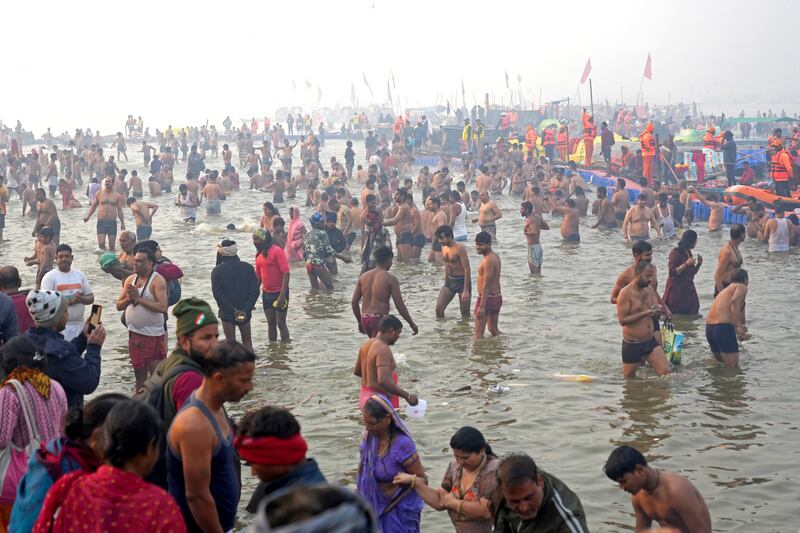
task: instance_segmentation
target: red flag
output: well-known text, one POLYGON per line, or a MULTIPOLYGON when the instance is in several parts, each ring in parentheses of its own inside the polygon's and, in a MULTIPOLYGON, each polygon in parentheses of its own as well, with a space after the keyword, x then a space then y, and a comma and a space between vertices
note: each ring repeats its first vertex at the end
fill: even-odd
POLYGON ((580 81, 581 84, 585 83, 589 77, 591 72, 591 62, 589 57, 586 64, 582 75, 580 81))
POLYGON ((648 53, 647 59, 645 67, 643 76, 650 80, 652 80, 652 62, 650 53, 648 53))

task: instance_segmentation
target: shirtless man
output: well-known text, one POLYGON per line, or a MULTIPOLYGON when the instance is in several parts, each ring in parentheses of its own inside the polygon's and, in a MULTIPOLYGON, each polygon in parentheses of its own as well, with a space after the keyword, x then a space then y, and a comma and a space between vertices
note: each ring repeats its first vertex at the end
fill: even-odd
POLYGON ((374 256, 376 267, 360 275, 355 287, 351 302, 352 309, 357 321, 360 332, 371 338, 377 337, 378 331, 378 325, 383 318, 389 315, 391 297, 397 310, 410 326, 414 335, 418 334, 418 329, 410 315, 402 297, 398 280, 395 276, 389 273, 392 263, 393 253, 391 249, 386 247, 381 247, 375 251, 374 256))
POLYGON ((502 212, 493 200, 491 200, 487 191, 480 191, 480 197, 481 205, 480 205, 477 218, 473 219, 473 223, 478 223, 481 230, 487 233, 491 236, 492 240, 496 240, 496 221, 502 218, 502 212))
POLYGON ((144 167, 147 171, 150 167, 150 163, 152 156, 156 151, 156 149, 148 144, 146 140, 142 140, 142 148, 139 152, 143 154, 144 167))
POLYGON ((441 225, 434 231, 434 237, 439 243, 442 249, 442 257, 445 265, 444 284, 439 292, 436 307, 436 318, 442 318, 447 307, 454 297, 458 294, 462 318, 469 318, 470 314, 471 292, 471 273, 469 259, 465 246, 455 241, 452 228, 446 225, 441 225))
POLYGON ((401 189, 395 192, 394 197, 396 204, 396 211, 392 217, 383 221, 383 226, 395 226, 396 243, 398 254, 398 260, 402 262, 409 261, 412 257, 413 233, 413 226, 412 213, 410 207, 406 198, 408 193, 401 189))
POLYGON ((642 240, 646 241, 650 239, 649 230, 650 226, 654 228, 659 238, 662 236, 661 228, 651 208, 647 207, 647 198, 644 194, 640 194, 636 205, 630 208, 625 215, 623 222, 622 229, 623 235, 625 242, 630 242, 631 239, 635 240, 642 240))
POLYGON ((281 162, 283 166, 283 170, 288 172, 291 174, 292 161, 293 157, 293 149, 299 144, 299 139, 291 146, 288 139, 284 139, 283 143, 283 147, 277 149, 273 157, 273 158, 278 158, 281 162))
POLYGON ((534 211, 533 204, 527 201, 522 203, 520 211, 521 215, 525 220, 523 232, 527 240, 528 254, 528 265, 532 274, 541 275, 541 268, 543 261, 543 249, 540 240, 540 234, 541 230, 549 230, 549 227, 540 214, 534 211))
POLYGON ((492 185, 493 181, 489 174, 489 170, 486 165, 482 165, 479 170, 480 171, 476 178, 476 188, 480 194, 487 193, 492 185))
POLYGON ((426 199, 426 212, 429 216, 427 226, 423 228, 425 232, 425 237, 431 239, 431 249, 428 257, 428 261, 439 265, 443 264, 442 246, 439 240, 435 235, 436 228, 446 225, 448 218, 446 213, 441 208, 441 201, 438 196, 432 195, 426 199))
POLYGON ((54 233, 50 227, 44 227, 38 230, 33 256, 23 258, 27 266, 38 266, 35 282, 35 289, 40 291, 42 279, 46 273, 52 270, 56 254, 56 246, 53 239, 54 233))
POLYGON ((599 186, 596 191, 597 197, 592 207, 592 214, 597 216, 597 222, 591 227, 594 229, 601 227, 607 229, 615 229, 618 227, 615 213, 615 209, 612 201, 607 198, 607 189, 603 186, 599 186))
POLYGON ((737 338, 744 338, 746 331, 744 324, 744 310, 749 281, 747 271, 743 269, 736 269, 731 276, 729 285, 719 293, 713 301, 707 317, 706 336, 714 358, 728 368, 734 368, 738 365, 739 353, 737 338))
POLYGON ((232 168, 232 163, 231 165, 232 157, 232 152, 230 149, 228 144, 223 144, 222 159, 223 157, 224 168, 232 168))
POLYGON ((617 316, 622 329, 623 338, 622 345, 623 375, 626 379, 634 377, 642 361, 646 360, 659 376, 669 374, 669 365, 660 342, 655 336, 654 324, 662 308, 655 291, 652 286, 655 270, 650 262, 642 260, 636 266, 633 280, 619 292, 617 300, 617 316))
POLYGON ((568 198, 564 204, 551 207, 551 214, 564 214, 560 229, 562 237, 565 242, 580 243, 579 225, 580 215, 573 198, 568 198))
POLYGON ((37 237, 39 230, 45 227, 51 228, 53 234, 52 238, 55 246, 59 246, 60 238, 61 223, 57 211, 57 209, 53 201, 47 198, 44 189, 40 188, 36 190, 35 197, 37 202, 36 211, 36 222, 31 236, 37 237))
POLYGON ((698 192, 694 187, 690 187, 689 192, 694 194, 695 196, 702 204, 711 209, 708 221, 708 225, 709 231, 717 231, 721 230, 723 221, 725 203, 717 201, 717 197, 715 193, 708 193, 707 197, 698 192))
POLYGON ((102 250, 106 250, 106 238, 108 242, 108 250, 115 251, 115 242, 117 231, 117 226, 116 219, 118 216, 120 223, 120 228, 125 231, 124 216, 124 206, 125 200, 123 196, 113 190, 113 178, 107 176, 103 181, 103 189, 97 192, 88 213, 84 218, 84 224, 88 221, 97 209, 97 222, 96 226, 98 247, 102 250))
POLYGON ((353 372, 354 375, 361 378, 361 389, 359 395, 359 407, 363 408, 364 403, 374 394, 379 394, 388 398, 395 408, 399 407, 399 397, 405 398, 409 405, 417 405, 418 397, 397 385, 396 363, 390 347, 396 343, 402 330, 402 323, 392 315, 385 315, 377 325, 378 332, 375 338, 371 338, 364 342, 360 348, 353 372))
POLYGON ((131 197, 129 197, 126 202, 133 215, 136 228, 136 236, 139 241, 149 240, 152 234, 152 218, 158 209, 158 205, 131 197))
POLYGON ((38 213, 37 198, 36 190, 28 187, 25 183, 20 183, 18 190, 22 205, 22 216, 24 217, 27 211, 29 217, 36 217, 38 213))
POLYGON ((499 315, 502 304, 502 297, 500 285, 501 265, 501 259, 491 250, 492 238, 488 232, 482 231, 475 236, 476 252, 484 257, 478 267, 477 287, 478 295, 474 311, 475 315, 475 339, 482 339, 487 328, 492 337, 502 334, 498 327, 499 315))
POLYGON ((660 530, 684 533, 712 533, 711 517, 703 497, 694 485, 684 476, 651 467, 639 451, 629 446, 620 446, 611 453, 604 467, 605 474, 622 489, 631 495, 631 502, 635 515, 635 532, 651 531, 653 521, 659 522, 660 530))
POLYGON ((218 182, 218 170, 213 170, 209 175, 209 181, 203 188, 201 192, 201 199, 204 198, 207 200, 206 206, 207 214, 220 214, 221 210, 221 204, 226 198, 225 194, 218 182))
POLYGON ((751 198, 748 203, 733 207, 732 213, 745 215, 747 220, 747 236, 752 239, 762 238, 765 224, 765 216, 766 212, 762 205, 756 199, 751 198))
POLYGON ((744 226, 740 224, 734 224, 730 229, 730 239, 721 249, 718 256, 718 261, 714 276, 715 288, 714 295, 715 297, 725 288, 731 283, 732 277, 735 271, 742 268, 743 264, 742 256, 739 250, 739 246, 746 239, 746 230, 744 226))
POLYGON ((617 186, 616 191, 613 195, 611 201, 614 207, 615 215, 617 222, 620 227, 622 226, 629 206, 629 196, 627 191, 625 188, 625 180, 620 177, 617 181, 617 186))
POLYGON ((130 190, 130 196, 139 199, 143 197, 143 186, 141 178, 138 176, 138 172, 136 170, 132 170, 129 182, 130 190))

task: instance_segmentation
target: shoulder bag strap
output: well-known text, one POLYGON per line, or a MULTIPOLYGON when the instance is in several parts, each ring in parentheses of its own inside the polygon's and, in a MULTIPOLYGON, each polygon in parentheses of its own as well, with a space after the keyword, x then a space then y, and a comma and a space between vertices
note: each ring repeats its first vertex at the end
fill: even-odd
POLYGON ((17 380, 10 380, 9 382, 14 388, 19 399, 22 412, 27 426, 29 439, 29 445, 40 442, 40 436, 35 421, 32 408, 29 401, 27 392, 22 384, 17 380))

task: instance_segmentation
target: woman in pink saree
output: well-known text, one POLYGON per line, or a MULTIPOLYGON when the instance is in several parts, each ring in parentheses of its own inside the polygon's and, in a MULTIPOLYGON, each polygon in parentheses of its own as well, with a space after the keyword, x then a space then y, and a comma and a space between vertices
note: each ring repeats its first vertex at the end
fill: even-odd
POLYGON ((285 249, 287 257, 289 261, 304 261, 302 253, 303 245, 303 240, 306 230, 301 217, 300 209, 296 206, 292 206, 289 210, 289 214, 290 220, 287 232, 287 243, 285 249))

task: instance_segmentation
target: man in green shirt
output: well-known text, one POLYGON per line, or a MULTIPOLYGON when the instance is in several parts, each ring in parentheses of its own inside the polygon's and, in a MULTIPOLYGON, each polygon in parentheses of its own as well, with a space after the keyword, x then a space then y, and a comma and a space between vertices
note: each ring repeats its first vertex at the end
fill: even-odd
POLYGON ((504 458, 497 471, 498 486, 497 497, 495 504, 495 533, 588 533, 585 516, 580 499, 563 482, 539 469, 531 458, 524 454, 514 454, 504 458))

